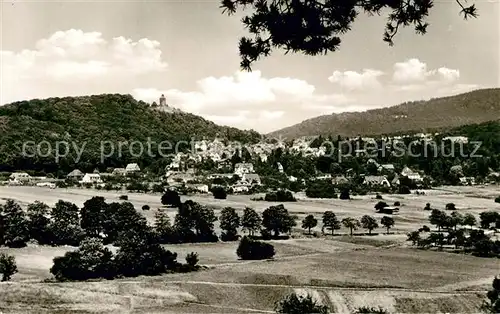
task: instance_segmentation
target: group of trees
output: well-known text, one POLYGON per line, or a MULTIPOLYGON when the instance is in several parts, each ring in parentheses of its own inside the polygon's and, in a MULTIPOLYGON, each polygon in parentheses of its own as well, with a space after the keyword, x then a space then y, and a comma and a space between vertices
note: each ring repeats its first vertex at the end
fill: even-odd
POLYGON ((55 279, 60 281, 71 280, 83 280, 99 278, 112 279, 119 277, 134 277, 142 275, 157 275, 168 272, 185 272, 199 270, 197 253, 191 253, 187 255, 185 264, 177 262, 177 254, 164 249, 160 244, 155 233, 143 227, 139 229, 128 230, 125 237, 119 242, 119 249, 115 255, 104 246, 101 240, 95 237, 88 237, 83 240, 77 250, 68 252, 63 256, 54 258, 54 263, 50 271, 54 275, 55 279))
MULTIPOLYGON (((334 235, 334 231, 340 229, 342 225, 346 228, 350 230, 350 235, 352 236, 354 231, 361 227, 368 230, 369 235, 375 229, 379 228, 379 225, 377 221, 374 217, 368 215, 364 215, 360 220, 351 217, 347 217, 341 220, 337 218, 336 214, 331 211, 324 211, 322 218, 322 225, 323 223, 322 231, 324 234, 325 229, 330 231, 332 236, 334 235)), ((314 228, 318 225, 318 220, 314 216, 310 214, 305 217, 302 221, 302 228, 307 229, 309 234, 311 233, 311 229, 314 228)), ((380 224, 386 228, 388 233, 395 223, 393 218, 388 216, 384 216, 381 220, 380 224)))
MULTIPOLYGON (((477 224, 476 217, 470 213, 462 214, 455 210, 449 215, 444 211, 436 209, 431 209, 431 213, 429 217, 429 222, 437 227, 437 232, 431 232, 430 228, 425 226, 408 234, 408 241, 421 248, 429 248, 433 246, 442 249, 444 245, 453 245, 455 249, 459 249, 464 252, 469 252, 476 256, 489 257, 500 256, 500 241, 494 241, 482 230, 471 229, 477 224), (458 227, 468 227, 469 230, 458 227), (426 237, 421 236, 426 233, 426 237)), ((500 215, 498 212, 489 211, 480 213, 480 220, 479 224, 482 229, 489 229, 493 223, 497 229, 500 225, 500 215)))

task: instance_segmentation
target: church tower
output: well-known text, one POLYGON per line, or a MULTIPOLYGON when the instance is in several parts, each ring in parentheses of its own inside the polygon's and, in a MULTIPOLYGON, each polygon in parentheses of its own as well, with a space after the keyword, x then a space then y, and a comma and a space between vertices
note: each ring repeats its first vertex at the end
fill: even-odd
POLYGON ((167 106, 166 99, 164 95, 162 94, 159 100, 160 101, 159 105, 162 106, 167 106))

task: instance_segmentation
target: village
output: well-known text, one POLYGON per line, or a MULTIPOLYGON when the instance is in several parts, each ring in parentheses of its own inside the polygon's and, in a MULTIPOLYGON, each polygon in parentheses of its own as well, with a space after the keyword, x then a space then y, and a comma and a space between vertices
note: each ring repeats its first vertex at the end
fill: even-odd
MULTIPOLYGON (((123 168, 107 168, 105 173, 96 169, 91 173, 85 173, 76 168, 64 177, 57 178, 51 174, 44 176, 31 175, 26 172, 19 171, 9 174, 7 180, 1 181, 2 185, 28 185, 52 188, 74 186, 101 188, 117 190, 126 189, 130 181, 138 181, 150 190, 156 185, 171 189, 183 188, 194 193, 209 193, 213 187, 220 186, 235 194, 242 193, 246 194, 258 191, 262 192, 262 173, 258 173, 255 163, 267 163, 270 155, 279 150, 281 154, 288 154, 313 161, 327 154, 327 145, 311 147, 315 138, 301 138, 289 143, 282 141, 264 141, 254 144, 231 143, 218 138, 211 140, 203 140, 194 142, 194 151, 176 153, 164 170, 164 174, 159 176, 142 170, 138 163, 129 163, 123 168), (210 167, 204 167, 208 162, 210 167)), ((368 168, 377 169, 369 174, 357 173, 352 169, 348 169, 343 173, 323 173, 315 169, 315 173, 308 173, 306 177, 299 178, 286 171, 278 159, 272 166, 280 174, 290 182, 301 180, 302 185, 306 185, 306 181, 331 181, 332 187, 352 184, 353 177, 362 178, 362 185, 372 187, 395 188, 401 184, 400 178, 407 178, 418 187, 430 186, 434 179, 422 171, 414 170, 405 165, 398 170, 394 164, 379 163, 376 158, 371 158, 366 148, 360 150, 359 141, 366 145, 375 144, 382 139, 361 137, 353 140, 358 146, 342 158, 353 156, 365 162, 365 170, 368 168)), ((420 134, 382 138, 384 145, 393 146, 404 143, 405 137, 429 143, 439 134, 420 134)), ((476 185, 476 178, 472 176, 465 176, 461 165, 452 166, 450 171, 458 176, 458 185, 476 185)), ((449 136, 442 139, 453 144, 467 144, 468 138, 461 136, 449 136)), ((491 170, 487 176, 482 183, 496 183, 500 177, 498 172, 491 170)))

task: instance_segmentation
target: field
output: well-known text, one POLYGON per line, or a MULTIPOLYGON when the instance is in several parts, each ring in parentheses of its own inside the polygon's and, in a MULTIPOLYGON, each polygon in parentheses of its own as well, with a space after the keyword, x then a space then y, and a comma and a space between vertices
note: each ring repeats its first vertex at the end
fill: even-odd
MULTIPOLYGON (((122 279, 112 281, 69 283, 45 283, 54 258, 73 248, 60 247, 54 248, 31 245, 21 249, 0 249, 16 256, 19 271, 10 282, 0 284, 0 312, 5 313, 253 313, 272 313, 275 302, 289 292, 308 293, 321 302, 328 304, 338 313, 349 313, 358 305, 381 306, 393 312, 426 313, 477 312, 493 277, 500 273, 500 261, 444 252, 422 251, 409 247, 405 241, 405 233, 427 224, 428 212, 422 211, 426 203, 431 203, 432 207, 444 209, 446 203, 454 202, 461 212, 470 212, 476 215, 485 210, 500 210, 500 204, 493 203, 493 197, 500 194, 499 187, 444 187, 437 190, 426 191, 426 195, 384 196, 384 201, 392 205, 394 201, 401 201, 400 213, 394 216, 396 224, 388 236, 383 228, 375 231, 378 235, 347 237, 348 230, 341 229, 338 236, 315 238, 303 235, 297 227, 292 240, 272 241, 278 253, 273 261, 239 261, 235 253, 237 243, 189 244, 166 246, 177 253, 181 261, 188 252, 199 252, 200 263, 210 268, 196 273, 122 279)), ((52 205, 60 198, 80 205, 94 195, 104 196, 109 202, 118 201, 119 193, 74 189, 70 190, 21 187, 0 187, 0 200, 11 198, 25 206, 36 199, 52 205)), ((341 218, 349 216, 358 218, 367 213, 380 219, 382 215, 374 214, 373 206, 377 201, 372 196, 356 197, 350 201, 301 199, 297 202, 285 204, 287 209, 301 218, 311 213, 319 219, 325 210, 332 210, 341 218)), ((215 200, 208 196, 192 196, 192 200, 215 207, 216 211, 228 205, 241 210, 247 205, 261 212, 272 203, 250 201, 250 196, 229 196, 227 200, 215 200)), ((160 205, 160 195, 128 194, 131 202, 139 209, 146 204, 151 206, 151 211, 141 211, 151 222, 154 218, 154 212, 160 205)))

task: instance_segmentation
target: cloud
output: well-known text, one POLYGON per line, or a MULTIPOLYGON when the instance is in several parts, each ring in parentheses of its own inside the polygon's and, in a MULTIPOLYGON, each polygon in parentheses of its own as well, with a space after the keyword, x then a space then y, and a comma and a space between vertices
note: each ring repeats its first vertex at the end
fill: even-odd
POLYGON ((26 98, 30 92, 36 97, 53 96, 44 94, 40 84, 46 85, 66 84, 70 82, 74 84, 87 84, 83 82, 77 82, 91 80, 98 85, 99 81, 104 82, 119 78, 123 79, 129 76, 131 80, 137 75, 166 71, 167 65, 162 59, 159 42, 145 38, 135 41, 122 37, 105 39, 102 33, 96 32, 85 32, 81 30, 71 29, 66 31, 59 31, 54 33, 47 38, 41 39, 35 43, 35 49, 31 50, 11 51, 0 51, 0 68, 2 84, 1 88, 2 104, 8 102, 26 98))
POLYGON ((377 79, 385 73, 381 71, 370 69, 364 69, 362 73, 359 73, 355 71, 348 71, 342 72, 338 71, 334 71, 332 75, 328 79, 330 82, 339 84, 343 88, 350 90, 361 90, 366 89, 377 88, 381 86, 380 82, 377 79))
POLYGON ((403 62, 398 62, 394 64, 394 72, 392 78, 395 83, 402 83, 423 82, 430 76, 435 72, 431 71, 428 71, 426 63, 424 63, 417 59, 413 58, 414 59, 409 59, 403 62))
POLYGON ((197 114, 216 122, 244 128, 253 128, 265 131, 270 131, 279 127, 288 125, 287 121, 297 121, 314 116, 319 112, 329 112, 332 107, 342 106, 353 101, 344 95, 340 94, 321 94, 317 92, 315 87, 307 82, 296 78, 283 77, 265 78, 260 71, 244 72, 237 71, 232 76, 212 77, 201 78, 197 83, 197 91, 182 91, 175 89, 135 88, 131 94, 138 99, 149 102, 158 101, 159 95, 164 94, 168 103, 185 111, 197 114))

